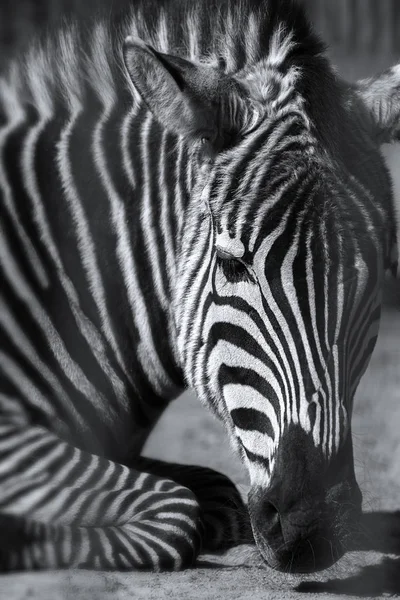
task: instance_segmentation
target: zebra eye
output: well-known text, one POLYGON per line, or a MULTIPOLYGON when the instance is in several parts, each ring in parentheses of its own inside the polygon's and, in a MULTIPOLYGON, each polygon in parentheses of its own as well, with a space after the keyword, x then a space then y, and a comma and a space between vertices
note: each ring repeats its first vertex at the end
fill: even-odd
POLYGON ((246 282, 255 283, 254 277, 253 276, 243 261, 231 257, 221 256, 220 252, 217 252, 217 264, 226 279, 230 283, 246 282))
POLYGON ((200 139, 199 154, 200 160, 205 162, 210 163, 213 161, 215 155, 212 144, 211 139, 208 137, 204 137, 200 139))

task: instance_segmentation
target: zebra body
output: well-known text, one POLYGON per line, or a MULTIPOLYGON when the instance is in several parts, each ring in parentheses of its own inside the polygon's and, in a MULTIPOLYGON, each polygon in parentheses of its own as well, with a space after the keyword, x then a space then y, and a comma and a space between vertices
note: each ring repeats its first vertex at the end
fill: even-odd
MULTIPOLYGON (((204 3, 133 4, 131 15, 111 26, 99 20, 86 32, 71 24, 12 66, 0 83, 0 177, 1 209, 0 235, 1 309, 0 524, 12 540, 0 548, 2 568, 80 566, 115 568, 179 568, 193 562, 201 546, 216 548, 250 536, 239 495, 224 476, 195 468, 174 467, 139 459, 143 444, 163 410, 188 385, 224 423, 249 472, 252 489, 249 500, 252 527, 260 552, 273 567, 281 568, 286 556, 276 559, 279 539, 266 543, 265 522, 277 500, 265 502, 265 490, 285 491, 289 469, 299 467, 296 475, 338 501, 360 503, 353 472, 350 429, 351 403, 375 342, 384 269, 394 265, 395 234, 390 182, 375 135, 373 82, 353 89, 337 81, 300 9, 289 2, 221 2, 217 7, 204 3), (316 471, 329 472, 329 485, 316 479, 316 471), (302 457, 300 468, 293 453, 297 446, 302 457), (321 90, 312 89, 317 76, 321 90)), ((375 126, 395 138, 395 126, 385 121, 375 126)), ((328 513, 326 499, 318 507, 323 520, 328 513)), ((319 568, 326 561, 310 566, 307 556, 301 569, 319 568)), ((355 517, 351 511, 343 516, 343 523, 355 517)))

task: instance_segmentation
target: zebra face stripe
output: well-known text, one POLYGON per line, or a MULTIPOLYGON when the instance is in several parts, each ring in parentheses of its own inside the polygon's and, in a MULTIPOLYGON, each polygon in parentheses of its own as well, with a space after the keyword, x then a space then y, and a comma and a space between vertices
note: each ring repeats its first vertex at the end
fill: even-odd
MULTIPOLYGON (((201 285, 196 285, 196 274, 192 274, 192 286, 201 291, 194 304, 188 287, 181 308, 193 325, 190 329, 191 352, 187 354, 186 371, 201 400, 222 419, 249 472, 251 487, 249 506, 254 535, 260 552, 269 564, 278 568, 286 560, 280 549, 283 540, 273 532, 278 513, 288 547, 302 526, 301 535, 314 539, 331 539, 338 557, 342 552, 335 522, 348 529, 358 518, 362 499, 354 475, 350 421, 354 392, 371 356, 379 321, 380 294, 383 260, 373 244, 354 241, 346 230, 334 228, 333 217, 329 213, 320 218, 320 188, 309 174, 293 183, 293 198, 275 197, 270 211, 267 202, 263 212, 257 207, 257 227, 251 222, 236 228, 229 253, 221 257, 219 241, 227 221, 224 215, 212 213, 197 221, 197 235, 202 245, 201 285), (224 266, 224 261, 243 261, 251 271, 252 278, 235 277, 224 266), (232 249, 239 239, 246 249, 239 259, 232 259, 232 249), (323 531, 313 530, 311 525, 316 518, 325 527, 323 531), (338 506, 353 507, 339 514, 338 506)), ((322 547, 321 556, 331 555, 322 547)))
MULTIPOLYGON (((197 243, 201 249, 202 263, 197 275, 192 268, 182 269, 191 284, 180 298, 182 322, 187 324, 185 331, 177 324, 188 379, 204 402, 223 418, 248 467, 252 481, 267 486, 272 473, 271 466, 285 431, 293 424, 302 428, 328 461, 332 460, 348 440, 353 397, 359 380, 369 361, 379 320, 379 292, 382 273, 382 258, 373 241, 354 238, 352 230, 335 204, 342 193, 343 186, 339 173, 334 176, 325 169, 326 181, 321 179, 322 165, 307 125, 294 113, 274 126, 267 120, 263 128, 251 134, 253 141, 246 139, 238 151, 229 151, 206 173, 200 186, 202 218, 194 208, 189 217, 186 229, 197 233, 191 237, 190 256, 197 243), (250 172, 246 170, 244 148, 258 148, 259 158, 251 154, 248 158, 250 172), (234 186, 228 182, 235 172, 234 186)), ((358 219, 359 202, 357 198, 350 208, 350 217, 358 219)), ((367 228, 371 228, 371 217, 365 213, 362 218, 367 228)), ((182 262, 190 249, 182 247, 182 262)))

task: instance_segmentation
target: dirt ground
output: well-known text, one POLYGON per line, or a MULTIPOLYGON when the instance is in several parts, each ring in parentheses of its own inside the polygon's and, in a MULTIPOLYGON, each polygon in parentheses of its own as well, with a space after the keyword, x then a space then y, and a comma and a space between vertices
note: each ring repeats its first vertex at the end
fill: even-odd
MULTIPOLYGON (((176 600, 259 600, 287 600, 306 596, 309 600, 334 594, 329 597, 368 598, 400 594, 400 289, 392 285, 387 294, 387 305, 383 316, 379 341, 369 369, 358 389, 353 424, 357 479, 363 492, 365 514, 364 525, 369 541, 366 548, 349 553, 327 572, 301 578, 279 574, 261 565, 257 555, 251 547, 240 548, 225 557, 200 557, 198 568, 175 574, 125 574, 82 571, 16 574, 0 578, 0 600, 102 600, 108 599, 161 600, 169 598, 176 600)), ((247 486, 246 473, 230 449, 221 426, 200 406, 193 395, 187 394, 176 401, 160 422, 145 451, 148 455, 170 460, 211 466, 228 474, 245 494, 247 486)), ((348 77, 373 73, 372 66, 364 62, 348 64, 339 58, 348 77)), ((398 170, 398 184, 400 198, 400 154, 391 160, 394 171, 398 170)), ((388 59, 380 61, 376 67, 388 64, 388 59)))

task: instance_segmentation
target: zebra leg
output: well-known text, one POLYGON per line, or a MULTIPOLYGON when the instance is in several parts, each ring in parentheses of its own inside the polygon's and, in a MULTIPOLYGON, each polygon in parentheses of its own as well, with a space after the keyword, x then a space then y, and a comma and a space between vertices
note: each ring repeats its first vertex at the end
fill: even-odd
POLYGON ((111 569, 177 570, 192 565, 200 549, 202 527, 199 504, 190 490, 168 479, 139 471, 82 451, 66 443, 43 427, 35 426, 22 428, 3 421, 0 425, 0 570, 76 567, 111 569))
POLYGON ((210 468, 169 463, 139 456, 133 463, 135 467, 161 477, 168 477, 193 492, 200 506, 204 528, 202 547, 204 551, 222 551, 240 544, 254 543, 247 507, 233 482, 226 476, 210 468))

